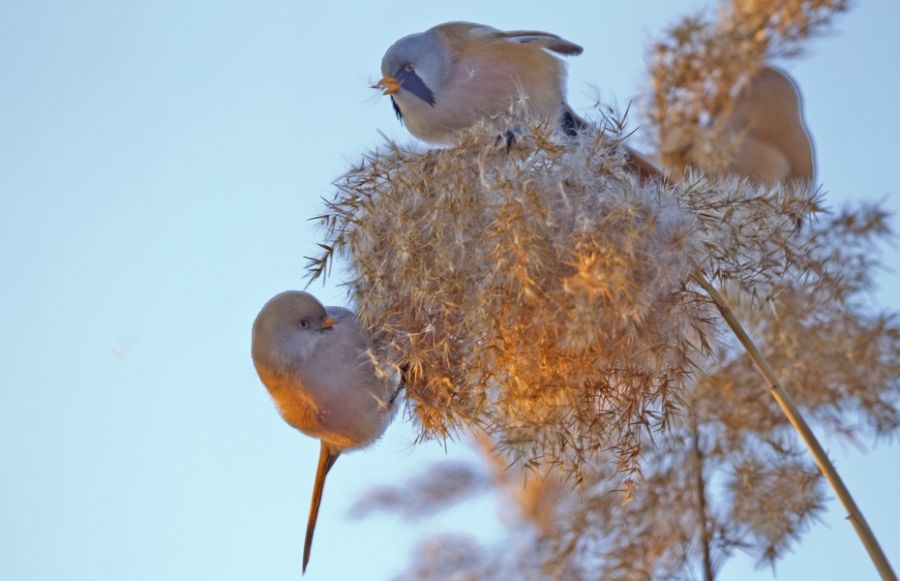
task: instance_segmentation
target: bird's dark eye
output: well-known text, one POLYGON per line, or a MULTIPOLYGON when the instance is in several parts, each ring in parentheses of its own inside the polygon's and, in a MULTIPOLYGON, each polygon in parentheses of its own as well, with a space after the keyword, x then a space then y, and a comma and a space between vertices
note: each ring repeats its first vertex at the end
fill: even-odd
POLYGON ((310 323, 308 320, 304 319, 300 321, 299 324, 302 329, 306 329, 309 328, 310 323))
POLYGON ((412 72, 414 69, 414 67, 412 63, 406 63, 404 66, 404 70, 407 72, 412 72))

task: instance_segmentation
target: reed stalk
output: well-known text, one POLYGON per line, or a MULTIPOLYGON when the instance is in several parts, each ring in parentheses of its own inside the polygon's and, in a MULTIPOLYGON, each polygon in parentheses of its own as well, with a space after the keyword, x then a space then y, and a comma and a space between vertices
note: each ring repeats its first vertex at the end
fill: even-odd
POLYGON ((850 520, 880 575, 885 581, 896 581, 897 577, 879 543, 849 491, 823 448, 780 381, 769 363, 746 332, 725 300, 712 284, 701 274, 696 274, 694 279, 710 297, 760 373, 770 387, 770 392, 785 415, 806 445, 819 469, 842 503, 850 520))

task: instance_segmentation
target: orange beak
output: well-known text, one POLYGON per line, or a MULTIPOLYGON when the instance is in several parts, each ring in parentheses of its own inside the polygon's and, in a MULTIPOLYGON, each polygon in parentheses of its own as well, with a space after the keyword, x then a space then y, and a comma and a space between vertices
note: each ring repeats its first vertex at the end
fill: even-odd
POLYGON ((321 325, 320 324, 321 329, 329 329, 335 326, 339 322, 335 319, 330 317, 326 317, 326 318, 322 320, 321 325))
POLYGON ((390 76, 385 76, 377 84, 372 87, 373 88, 383 89, 383 95, 388 95, 396 93, 402 87, 402 83, 395 78, 390 76))

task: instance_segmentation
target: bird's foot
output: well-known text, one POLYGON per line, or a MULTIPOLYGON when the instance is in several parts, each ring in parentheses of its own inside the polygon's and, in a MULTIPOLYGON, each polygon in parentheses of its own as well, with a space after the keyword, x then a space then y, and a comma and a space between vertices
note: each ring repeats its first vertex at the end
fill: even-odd
POLYGON ((495 145, 499 147, 504 144, 507 154, 515 144, 518 136, 520 136, 523 132, 523 128, 520 126, 516 126, 496 136, 495 145))

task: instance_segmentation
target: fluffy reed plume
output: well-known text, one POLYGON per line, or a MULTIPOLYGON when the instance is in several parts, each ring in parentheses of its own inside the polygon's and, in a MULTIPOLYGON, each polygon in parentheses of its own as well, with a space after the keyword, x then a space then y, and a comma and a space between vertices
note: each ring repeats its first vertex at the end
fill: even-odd
MULTIPOLYGON (((715 343, 713 363, 699 381, 683 393, 685 408, 672 416, 665 432, 643 442, 640 484, 629 489, 628 477, 602 458, 583 469, 582 487, 572 491, 559 472, 537 462, 523 470, 490 453, 485 465, 469 464, 467 481, 480 483, 478 487, 454 487, 454 500, 483 492, 485 478, 494 478, 494 488, 512 509, 504 510, 510 536, 493 546, 480 546, 472 538, 442 538, 444 552, 431 551, 433 539, 426 541, 410 567, 409 579, 427 570, 436 578, 468 573, 479 579, 504 579, 527 568, 533 577, 559 579, 675 579, 699 576, 709 580, 736 549, 748 552, 772 566, 801 536, 821 512, 828 493, 820 475, 772 398, 762 391, 759 377, 745 353, 726 340, 715 343), (465 548, 478 558, 461 562, 441 558, 465 548), (510 564, 510 555, 521 560, 510 564)), ((730 298, 783 375, 797 403, 828 433, 853 439, 894 436, 900 428, 900 326, 893 315, 873 312, 865 300, 872 274, 879 266, 876 244, 889 235, 884 211, 861 204, 805 226, 797 236, 796 246, 805 249, 805 261, 795 263, 783 273, 781 290, 763 303, 739 299, 734 285, 730 298)), ((397 486, 408 513, 425 513, 416 491, 427 476, 397 486)), ((364 498, 369 509, 394 510, 393 506, 364 498)), ((465 474, 467 467, 457 465, 454 470, 465 474)))
MULTIPOLYGON (((615 135, 608 139, 599 132, 577 143, 551 143, 540 128, 531 128, 509 155, 483 144, 493 132, 475 129, 456 150, 416 154, 397 149, 374 156, 340 183, 343 192, 325 217, 330 227, 329 251, 340 248, 350 255, 353 290, 361 305, 373 299, 368 272, 391 278, 391 257, 363 261, 382 266, 369 270, 363 277, 358 256, 360 228, 371 229, 370 211, 392 187, 419 192, 413 201, 395 202, 385 220, 385 245, 405 226, 405 262, 419 260, 419 273, 456 282, 435 302, 410 269, 401 272, 398 307, 419 314, 378 316, 394 288, 377 277, 377 298, 366 315, 386 339, 379 359, 418 369, 410 389, 416 411, 428 435, 474 420, 489 431, 494 450, 484 464, 454 467, 467 475, 452 488, 453 499, 483 492, 486 477, 513 509, 506 512, 510 535, 495 546, 482 546, 468 536, 425 539, 405 578, 713 579, 722 563, 739 548, 772 565, 802 534, 821 510, 826 496, 823 480, 737 342, 715 329, 706 299, 687 282, 694 269, 714 278, 817 430, 852 439, 895 436, 900 428, 900 327, 895 314, 876 312, 866 299, 872 275, 879 268, 877 246, 890 236, 884 211, 863 204, 834 215, 818 214, 818 199, 803 192, 760 189, 723 174, 735 147, 725 127, 736 95, 765 62, 797 54, 808 37, 827 28, 834 16, 847 8, 844 0, 736 0, 724 3, 717 19, 686 18, 652 48, 650 93, 641 101, 657 148, 686 139, 693 147, 662 149, 667 168, 696 168, 721 177, 704 178, 690 172, 681 185, 637 184, 623 166, 615 135), (565 471, 554 467, 561 459, 583 486, 567 489, 565 471), (429 372, 446 370, 442 385, 428 385, 429 372), (450 372, 457 361, 483 365, 450 372), (586 360, 568 354, 569 345, 578 345, 586 360), (551 376, 557 362, 571 375, 551 376), (438 224, 417 234, 415 223, 438 224), (637 466, 643 478, 635 481, 629 469, 637 466)), ((419 501, 430 496, 415 492, 427 477, 397 487, 410 514, 426 508, 419 501)), ((394 510, 390 503, 368 505, 394 510)))
POLYGON ((359 314, 379 339, 372 355, 383 367, 405 369, 409 399, 425 436, 443 436, 464 423, 486 429, 515 458, 557 462, 577 474, 596 452, 613 450, 622 468, 633 469, 645 434, 664 425, 684 393, 695 381, 717 339, 708 302, 689 282, 696 271, 737 284, 757 296, 768 296, 799 252, 793 241, 799 222, 818 209, 816 198, 803 190, 756 187, 738 179, 710 180, 698 176, 679 185, 637 180, 627 165, 616 124, 592 131, 577 140, 558 142, 541 127, 520 120, 500 119, 499 127, 518 126, 521 132, 512 148, 496 145, 497 125, 476 126, 452 149, 418 152, 395 146, 373 154, 338 181, 338 192, 321 218, 327 227, 326 253, 311 263, 314 276, 326 272, 334 251, 346 254, 351 274, 350 289, 359 314))

